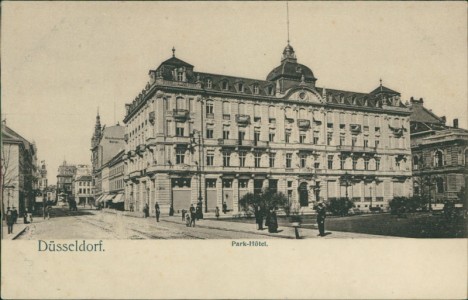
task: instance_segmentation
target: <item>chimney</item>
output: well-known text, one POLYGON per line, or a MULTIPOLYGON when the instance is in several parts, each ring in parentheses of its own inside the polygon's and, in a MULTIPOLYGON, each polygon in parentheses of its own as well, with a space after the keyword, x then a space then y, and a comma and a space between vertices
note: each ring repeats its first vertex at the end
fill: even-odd
POLYGON ((458 128, 458 120, 459 122, 458 118, 455 118, 453 121, 453 126, 454 128, 458 128))
POLYGON ((440 117, 440 118, 445 125, 446 121, 446 116, 444 116, 440 117))

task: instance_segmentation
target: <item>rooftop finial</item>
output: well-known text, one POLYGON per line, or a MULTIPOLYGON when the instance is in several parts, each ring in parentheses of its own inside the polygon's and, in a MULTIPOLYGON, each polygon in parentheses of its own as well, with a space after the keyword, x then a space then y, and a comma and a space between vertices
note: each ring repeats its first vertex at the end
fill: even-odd
POLYGON ((288 46, 290 42, 289 33, 289 12, 288 1, 286 1, 287 7, 287 40, 288 46))
POLYGON ((380 86, 382 86, 382 78, 380 78, 380 86))
POLYGON ((173 53, 173 57, 175 57, 175 50, 176 50, 174 46, 173 45, 172 51, 173 53))

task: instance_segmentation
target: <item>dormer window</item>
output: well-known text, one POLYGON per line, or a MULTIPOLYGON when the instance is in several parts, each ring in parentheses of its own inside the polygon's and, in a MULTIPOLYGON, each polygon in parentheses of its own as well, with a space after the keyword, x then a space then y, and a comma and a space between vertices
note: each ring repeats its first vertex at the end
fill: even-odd
POLYGON ((269 86, 268 85, 267 90, 268 95, 273 95, 274 93, 274 87, 273 86, 269 86))
POLYGON ((177 72, 177 81, 183 81, 183 72, 177 72))
POLYGON ((259 89, 258 85, 254 85, 254 94, 259 94, 259 89))
POLYGON ((244 92, 244 87, 243 83, 238 83, 238 84, 237 88, 238 86, 238 92, 244 92))
POLYGON ((228 90, 229 86, 228 82, 227 81, 223 81, 222 84, 222 89, 224 90, 228 90))
POLYGON ((207 88, 211 89, 212 87, 212 81, 213 80, 209 79, 207 81, 207 88))

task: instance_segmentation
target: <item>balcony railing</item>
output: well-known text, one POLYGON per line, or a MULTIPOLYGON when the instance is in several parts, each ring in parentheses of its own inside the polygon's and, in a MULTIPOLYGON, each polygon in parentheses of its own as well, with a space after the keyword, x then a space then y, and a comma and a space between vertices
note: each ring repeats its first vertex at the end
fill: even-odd
POLYGON ((365 202, 369 202, 372 201, 372 197, 365 197, 364 200, 365 202))
POLYGON ((155 84, 159 85, 172 86, 183 87, 192 88, 197 89, 195 88, 200 88, 200 85, 195 83, 191 83, 180 81, 172 81, 161 79, 159 79, 159 78, 155 80, 155 84))
POLYGON ((130 179, 133 179, 141 176, 141 171, 134 171, 130 173, 129 176, 130 179))
POLYGON ((250 124, 250 115, 241 114, 237 114, 236 117, 236 122, 240 125, 246 125, 250 124))
POLYGON ((173 109, 173 115, 174 119, 181 121, 184 121, 188 119, 189 115, 189 111, 185 109, 173 109))
POLYGON ((253 144, 255 144, 253 140, 238 140, 238 145, 241 146, 247 146, 251 147, 255 145, 253 144))
POLYGON ((259 148, 265 148, 269 147, 269 142, 267 141, 256 141, 254 142, 254 146, 255 146, 259 148))
POLYGON ((310 120, 302 119, 298 119, 297 123, 299 128, 303 130, 306 130, 310 128, 310 120))
POLYGON ((376 153, 377 151, 376 147, 371 147, 353 146, 344 145, 340 145, 336 148, 340 151, 345 152, 364 153, 376 153))
POLYGON ((146 149, 146 145, 144 144, 139 144, 136 148, 136 152, 138 155, 142 155, 142 154, 145 150, 146 149))
POLYGON ((234 139, 218 139, 218 145, 223 146, 229 146, 234 147, 238 145, 238 140, 234 139))
POLYGON ((383 202, 384 200, 384 198, 382 197, 376 197, 376 202, 383 202))
POLYGON ((362 132, 362 126, 358 124, 350 124, 350 130, 352 134, 358 134, 362 132))

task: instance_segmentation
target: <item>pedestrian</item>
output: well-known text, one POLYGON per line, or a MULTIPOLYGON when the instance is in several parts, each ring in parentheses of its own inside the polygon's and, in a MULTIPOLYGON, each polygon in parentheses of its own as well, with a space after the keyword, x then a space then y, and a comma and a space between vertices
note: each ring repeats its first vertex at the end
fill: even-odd
POLYGON ((52 209, 51 205, 48 205, 46 209, 47 209, 47 214, 46 212, 47 216, 47 219, 50 219, 51 215, 51 211, 52 209))
MULTIPOLYGON (((130 212, 132 212, 134 211, 134 207, 133 203, 130 203, 130 208, 129 206, 130 212)), ((101 206, 100 204, 99 207, 101 206)))
POLYGON ((255 209, 255 215, 257 226, 258 224, 257 230, 263 230, 263 211, 260 206, 257 206, 255 209))
POLYGON ((326 209, 324 203, 321 202, 320 201, 316 207, 314 207, 317 213, 317 222, 319 229, 319 234, 321 237, 325 236, 325 225, 326 209))
POLYGON ((219 207, 217 206, 216 205, 215 214, 216 218, 219 219, 220 213, 219 207))
POLYGON ((159 222, 160 212, 160 208, 158 202, 156 202, 155 207, 156 221, 159 222))
POLYGON ((8 228, 8 234, 12 234, 13 232, 14 219, 13 215, 13 211, 12 211, 9 206, 7 209, 6 216, 6 221, 8 228))
POLYGON ((185 218, 186 226, 189 227, 191 226, 191 222, 190 215, 188 212, 186 215, 185 213, 185 218))
POLYGON ((197 204, 197 211, 198 209, 197 215, 197 219, 203 219, 203 206, 202 201, 199 201, 197 204))
POLYGON ((277 233, 278 225, 276 212, 276 208, 272 208, 270 212, 270 218, 268 227, 268 231, 271 233, 277 233))
POLYGON ((12 211, 13 219, 15 224, 17 223, 18 215, 18 211, 14 205, 12 211))
POLYGON ((185 221, 185 216, 187 212, 185 209, 183 209, 181 210, 182 216, 182 221, 185 221))
POLYGON ((193 223, 193 227, 195 227, 195 220, 196 216, 195 209, 193 206, 193 205, 192 203, 189 210, 190 214, 191 226, 193 223))
POLYGON ((147 202, 144 207, 144 216, 146 219, 149 215, 149 206, 147 202))
POLYGON ((222 206, 223 210, 223 213, 226 214, 227 210, 227 206, 226 202, 223 202, 222 206))
POLYGON ((169 211, 169 216, 173 216, 174 214, 174 210, 173 205, 171 205, 169 211))
POLYGON ((196 218, 197 222, 200 218, 200 214, 201 210, 199 205, 197 204, 195 211, 196 218))

